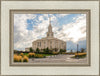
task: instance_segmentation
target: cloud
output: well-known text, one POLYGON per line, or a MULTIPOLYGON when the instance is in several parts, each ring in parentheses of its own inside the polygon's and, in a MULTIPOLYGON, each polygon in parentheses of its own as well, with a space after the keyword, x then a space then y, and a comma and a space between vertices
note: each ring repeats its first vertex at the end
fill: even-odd
MULTIPOLYGON (((75 18, 75 22, 70 23, 68 24, 62 25, 62 29, 61 27, 62 30, 59 31, 58 29, 56 32, 58 34, 55 35, 56 37, 64 40, 65 41, 69 41, 70 40, 74 42, 78 42, 78 41, 86 39, 86 15, 83 15, 83 14, 75 18)), ((59 28, 58 26, 56 29, 59 28)))
POLYGON ((14 14, 14 49, 18 49, 23 50, 26 46, 27 48, 27 45, 31 46, 30 43, 31 39, 30 41, 31 36, 33 38, 31 35, 33 34, 31 31, 27 30, 27 19, 33 19, 37 16, 33 14, 14 14), (24 46, 24 47, 23 48, 23 46, 24 46))
POLYGON ((74 18, 72 18, 76 21, 66 24, 63 25, 63 22, 61 26, 56 26, 60 24, 59 23, 57 19, 58 17, 62 18, 68 15, 69 14, 56 14, 58 15, 50 14, 42 14, 39 16, 36 14, 14 14, 14 49, 23 50, 27 47, 28 47, 32 46, 32 42, 36 40, 41 38, 46 37, 46 32, 48 31, 47 27, 48 29, 49 21, 49 17, 51 17, 51 22, 53 29, 54 35, 55 37, 65 41, 68 41, 77 42, 81 40, 85 40, 86 38, 86 15, 82 14, 81 15, 74 18), (31 20, 35 20, 36 25, 35 23, 34 25, 34 21, 31 24, 33 28, 33 30, 29 30, 26 28, 30 25, 27 24, 30 24, 26 21, 29 19, 31 20))
POLYGON ((39 20, 41 21, 44 20, 43 16, 39 16, 39 20))
MULTIPOLYGON (((33 41, 43 37, 46 37, 47 28, 49 24, 49 21, 48 20, 44 20, 44 16, 39 16, 39 20, 41 21, 40 23, 38 20, 34 20, 36 21, 36 25, 33 24, 35 23, 32 23, 33 27, 34 30, 28 30, 27 28, 28 24, 27 20, 30 19, 30 20, 35 19, 37 18, 35 14, 14 14, 14 49, 23 50, 27 47, 33 46, 32 45, 32 43, 33 41)), ((54 18, 53 15, 52 17, 54 18)))
MULTIPOLYGON (((67 52, 72 52, 69 50, 73 50, 73 52, 76 52, 77 50, 77 44, 72 42, 73 41, 67 41, 67 52)), ((81 47, 82 48, 86 49, 86 40, 81 40, 83 41, 79 41, 78 44, 79 44, 78 51, 81 51, 81 47)))

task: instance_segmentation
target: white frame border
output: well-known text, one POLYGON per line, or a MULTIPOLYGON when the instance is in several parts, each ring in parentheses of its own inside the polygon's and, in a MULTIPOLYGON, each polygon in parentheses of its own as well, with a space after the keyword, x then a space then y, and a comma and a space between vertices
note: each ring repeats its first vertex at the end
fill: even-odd
POLYGON ((1 4, 1 45, 2 43, 1 48, 1 74, 4 75, 99 75, 99 6, 98 8, 99 4, 99 1, 48 1, 50 2, 46 1, 2 1, 1 4), (91 11, 91 66, 89 67, 10 67, 9 64, 9 51, 6 50, 9 50, 9 10, 11 9, 90 9, 91 11), (6 24, 5 22, 6 20, 6 24))

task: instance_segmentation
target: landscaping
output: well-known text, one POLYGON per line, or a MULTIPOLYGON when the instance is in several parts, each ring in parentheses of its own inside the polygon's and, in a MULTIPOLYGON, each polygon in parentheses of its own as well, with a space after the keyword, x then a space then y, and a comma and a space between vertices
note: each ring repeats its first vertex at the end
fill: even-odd
POLYGON ((30 52, 17 52, 19 53, 15 52, 14 53, 14 62, 28 62, 29 58, 46 58, 48 56, 56 55, 61 54, 65 54, 66 50, 60 49, 60 51, 58 53, 56 48, 54 49, 53 50, 53 51, 48 48, 44 49, 43 49, 42 53, 39 48, 37 48, 36 51, 32 50, 32 48, 30 48, 30 52), (54 52, 54 50, 55 50, 55 51, 54 52))
POLYGON ((28 62, 28 57, 27 56, 23 56, 23 57, 20 55, 14 54, 14 62, 28 62))
POLYGON ((75 56, 71 58, 85 58, 87 54, 85 53, 75 53, 75 56))
POLYGON ((47 58, 51 56, 51 57, 55 55, 61 54, 66 55, 74 55, 74 56, 70 58, 85 58, 86 57, 86 53, 84 52, 77 52, 79 53, 75 52, 77 53, 74 52, 66 53, 66 50, 60 49, 60 50, 58 53, 56 50, 58 49, 55 49, 51 50, 47 48, 42 50, 41 52, 39 48, 37 48, 36 51, 33 51, 31 48, 29 52, 14 52, 14 62, 27 62, 30 60, 28 59, 35 58, 46 58, 47 56, 47 58), (55 50, 55 51, 54 51, 54 50, 55 50))

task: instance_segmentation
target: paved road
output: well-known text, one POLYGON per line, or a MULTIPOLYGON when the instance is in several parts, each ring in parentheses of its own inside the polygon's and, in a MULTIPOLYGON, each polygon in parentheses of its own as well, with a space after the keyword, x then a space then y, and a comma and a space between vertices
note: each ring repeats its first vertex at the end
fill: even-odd
POLYGON ((87 63, 87 58, 88 57, 79 59, 71 58, 72 57, 75 55, 56 55, 54 56, 50 56, 46 58, 39 58, 29 59, 29 63, 63 63, 61 62, 65 63, 69 63, 67 64, 72 63, 74 64, 75 63, 83 63, 81 64, 86 63, 87 63))

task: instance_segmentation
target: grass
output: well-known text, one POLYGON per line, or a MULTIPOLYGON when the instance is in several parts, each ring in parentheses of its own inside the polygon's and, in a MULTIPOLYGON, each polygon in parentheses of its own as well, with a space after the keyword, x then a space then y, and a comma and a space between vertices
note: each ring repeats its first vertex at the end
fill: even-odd
POLYGON ((47 56, 57 55, 59 53, 56 52, 51 53, 53 54, 44 54, 32 53, 23 53, 17 54, 23 57, 25 56, 29 58, 45 58, 47 56))
MULTIPOLYGON (((48 56, 52 56, 54 54, 35 54, 38 55, 48 56)), ((28 56, 28 53, 24 53, 24 55, 28 56)))
POLYGON ((38 55, 49 56, 53 55, 51 54, 35 54, 38 55))

